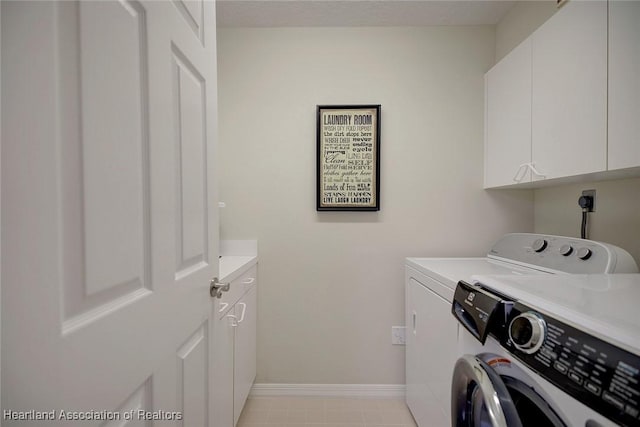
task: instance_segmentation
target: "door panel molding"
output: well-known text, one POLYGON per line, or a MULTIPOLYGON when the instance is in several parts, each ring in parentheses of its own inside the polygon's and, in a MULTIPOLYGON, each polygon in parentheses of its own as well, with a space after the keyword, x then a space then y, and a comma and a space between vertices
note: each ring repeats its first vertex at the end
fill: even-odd
POLYGON ((57 23, 57 53, 62 60, 58 61, 59 107, 58 123, 59 165, 62 218, 60 249, 62 268, 62 332, 66 334, 138 300, 151 291, 150 221, 148 111, 148 63, 146 11, 138 1, 125 3, 111 2, 76 3, 64 2, 56 5, 57 23), (103 82, 107 76, 113 80, 113 84, 103 82))
POLYGON ((209 396, 208 387, 209 365, 209 327, 207 321, 201 325, 177 352, 178 364, 178 400, 179 404, 178 411, 183 413, 182 425, 190 427, 206 427, 209 423, 209 412, 208 408, 209 396))
POLYGON ((172 0, 172 2, 183 17, 187 24, 204 47, 204 27, 203 18, 204 12, 203 7, 204 5, 202 0, 195 1, 191 0, 184 1, 182 0, 172 0))
POLYGON ((208 265, 209 256, 208 237, 207 163, 206 96, 206 83, 204 77, 176 44, 172 42, 173 91, 175 136, 177 167, 176 182, 176 269, 175 278, 177 282, 192 273, 208 265))

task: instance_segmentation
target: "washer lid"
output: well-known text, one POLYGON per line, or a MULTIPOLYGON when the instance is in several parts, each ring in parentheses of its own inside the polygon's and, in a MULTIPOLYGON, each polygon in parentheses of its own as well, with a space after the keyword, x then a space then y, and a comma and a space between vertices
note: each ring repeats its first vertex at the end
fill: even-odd
POLYGON ((586 332, 590 333, 604 340, 622 347, 633 353, 640 355, 640 317, 637 313, 640 309, 640 274, 588 275, 490 276, 473 276, 472 283, 479 283, 484 287, 497 291, 586 332))

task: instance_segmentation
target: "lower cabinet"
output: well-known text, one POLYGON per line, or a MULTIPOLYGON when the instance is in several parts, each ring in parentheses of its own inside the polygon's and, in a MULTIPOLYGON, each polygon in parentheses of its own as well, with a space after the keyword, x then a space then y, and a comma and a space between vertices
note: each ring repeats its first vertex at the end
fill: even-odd
POLYGON ((450 397, 451 393, 451 379, 455 362, 457 358, 457 323, 451 314, 451 304, 442 297, 426 287, 424 281, 432 279, 410 275, 410 269, 407 269, 406 288, 406 388, 406 401, 419 427, 444 426, 451 425, 450 397))
POLYGON ((234 427, 237 423, 256 376, 256 343, 257 321, 257 304, 256 267, 231 283, 231 289, 235 289, 236 295, 242 295, 235 301, 229 301, 227 306, 221 309, 214 325, 214 350, 215 355, 212 375, 213 379, 213 394, 212 398, 214 403, 213 423, 214 427, 234 427))
MULTIPOLYGON (((233 427, 234 419, 234 404, 233 400, 234 378, 233 372, 234 360, 234 342, 235 328, 231 326, 231 318, 227 318, 226 314, 221 318, 214 322, 214 343, 213 347, 215 355, 215 362, 212 368, 213 385, 212 392, 213 392, 214 410, 212 415, 214 427, 233 427)), ((233 316, 233 309, 230 311, 233 316)))
POLYGON ((257 323, 257 287, 253 286, 236 305, 236 314, 238 325, 235 330, 234 355, 234 397, 233 401, 234 413, 234 426, 237 424, 238 420, 255 379, 256 373, 256 345, 257 323))

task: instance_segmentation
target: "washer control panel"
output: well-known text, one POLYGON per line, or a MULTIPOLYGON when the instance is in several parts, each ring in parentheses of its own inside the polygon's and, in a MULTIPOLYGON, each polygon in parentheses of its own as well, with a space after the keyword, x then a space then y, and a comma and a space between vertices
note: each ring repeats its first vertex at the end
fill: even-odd
POLYGON ((576 274, 612 273, 616 267, 617 253, 611 250, 611 246, 594 241, 560 236, 520 233, 514 233, 503 236, 488 252, 488 257, 523 263, 530 266, 576 274))
POLYGON ((555 319, 539 313, 520 303, 515 303, 507 317, 505 330, 500 339, 503 346, 534 371, 572 396, 618 424, 625 426, 638 426, 640 422, 640 356, 631 353, 555 319), (544 335, 537 334, 538 342, 534 339, 536 327, 539 331, 544 330, 544 335), (536 341, 535 346, 529 341, 536 341))

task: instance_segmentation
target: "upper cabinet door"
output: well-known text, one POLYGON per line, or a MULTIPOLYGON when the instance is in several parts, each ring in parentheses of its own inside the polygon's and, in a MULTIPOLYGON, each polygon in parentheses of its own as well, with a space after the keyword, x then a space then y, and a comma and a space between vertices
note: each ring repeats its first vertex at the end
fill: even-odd
MULTIPOLYGON (((603 1, 571 1, 534 33, 533 39, 532 154, 532 161, 538 171, 548 179, 602 171, 606 169, 607 143, 607 3, 603 1)), ((544 178, 534 175, 533 181, 544 178)))
POLYGON ((489 71, 485 77, 485 180, 484 184, 485 188, 501 186, 531 181, 530 169, 523 165, 531 161, 531 89, 532 47, 531 38, 527 38, 489 71))
POLYGON ((640 25, 640 1, 610 1, 609 6, 609 109, 608 113, 609 133, 609 170, 640 166, 640 25))

